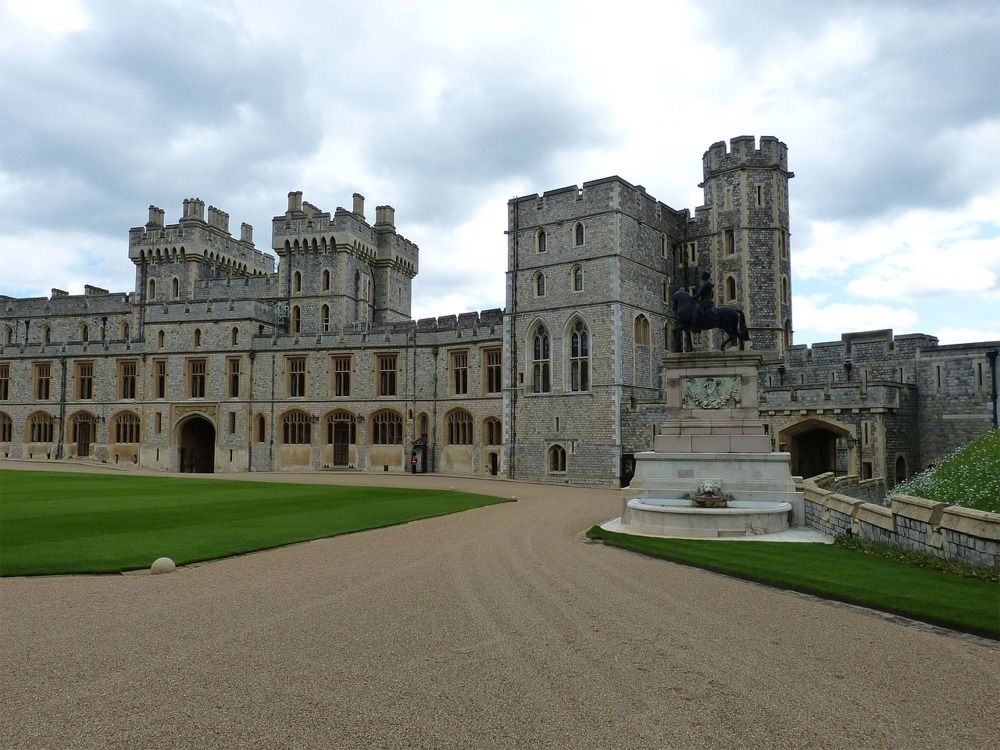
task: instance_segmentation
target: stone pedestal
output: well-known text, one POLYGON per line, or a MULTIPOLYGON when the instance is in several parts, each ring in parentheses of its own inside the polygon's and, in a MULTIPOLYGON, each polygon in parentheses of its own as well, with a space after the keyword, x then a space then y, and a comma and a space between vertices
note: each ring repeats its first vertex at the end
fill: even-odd
MULTIPOLYGON (((772 452, 770 435, 766 435, 758 413, 757 370, 763 358, 758 352, 706 353, 668 355, 661 369, 667 417, 654 441, 653 451, 635 454, 635 473, 631 484, 623 490, 622 524, 639 523, 638 505, 649 505, 645 501, 663 501, 673 515, 678 515, 677 504, 699 494, 699 489, 704 482, 715 483, 730 500, 730 508, 787 503, 791 506, 791 525, 804 526, 804 501, 790 473, 789 453, 772 452)), ((745 533, 769 533, 748 519, 745 533)), ((698 516, 691 522, 703 527, 705 519, 698 516)), ((726 513, 727 521, 731 527, 733 513, 726 513)))

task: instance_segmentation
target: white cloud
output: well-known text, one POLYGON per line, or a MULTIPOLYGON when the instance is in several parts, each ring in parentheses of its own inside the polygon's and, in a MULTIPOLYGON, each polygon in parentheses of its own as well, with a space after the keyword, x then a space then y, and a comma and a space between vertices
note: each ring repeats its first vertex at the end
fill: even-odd
POLYGON ((856 304, 840 302, 827 303, 826 296, 793 295, 795 343, 803 343, 798 332, 807 330, 810 335, 807 341, 839 340, 842 333, 857 331, 892 329, 896 332, 912 332, 919 319, 918 314, 912 309, 881 304, 856 304))
POLYGON ((617 174, 677 209, 700 206, 701 154, 714 142, 745 134, 778 136, 790 149, 796 339, 837 336, 847 330, 892 327, 900 333, 997 329, 986 307, 1000 303, 1000 174, 1000 103, 995 84, 1000 7, 993 3, 836 2, 824 4, 763 0, 746 13, 725 0, 649 4, 623 0, 609 13, 605 2, 515 0, 502 5, 433 0, 416 5, 372 0, 359 12, 309 0, 237 4, 224 0, 136 3, 129 0, 9 0, 0 7, 0 251, 4 261, 0 293, 39 294, 84 283, 130 288, 126 229, 145 220, 145 206, 154 202, 176 218, 182 198, 196 195, 256 227, 257 244, 267 250, 269 217, 284 211, 286 192, 302 189, 305 199, 331 212, 361 191, 372 205, 395 205, 398 230, 421 246, 421 273, 414 283, 414 314, 434 317, 503 304, 507 199, 617 174), (30 249, 47 267, 11 262, 30 249))

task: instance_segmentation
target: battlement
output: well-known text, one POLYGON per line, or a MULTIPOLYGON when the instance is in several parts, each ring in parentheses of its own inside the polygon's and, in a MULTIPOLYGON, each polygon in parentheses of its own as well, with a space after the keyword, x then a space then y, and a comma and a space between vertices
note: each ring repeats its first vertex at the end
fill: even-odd
POLYGON ((274 257, 255 248, 253 242, 253 226, 242 222, 239 239, 229 233, 229 214, 214 206, 209 206, 205 220, 205 202, 198 198, 190 198, 183 201, 182 215, 177 224, 165 224, 165 210, 154 205, 149 205, 147 222, 144 226, 131 228, 129 232, 129 258, 138 265, 145 261, 166 261, 200 259, 220 264, 243 274, 273 273, 274 269, 274 257))
POLYGON ((740 168, 764 167, 780 169, 792 177, 793 173, 787 173, 787 145, 772 136, 762 136, 758 148, 754 136, 739 136, 731 139, 729 149, 724 141, 715 142, 703 155, 703 175, 705 179, 722 172, 740 168))
POLYGON ((521 210, 520 228, 526 228, 551 222, 568 220, 583 213, 592 213, 609 210, 616 210, 651 221, 661 220, 680 221, 685 215, 687 210, 677 210, 651 196, 642 185, 634 185, 617 175, 584 182, 581 186, 573 185, 547 191, 540 195, 534 194, 512 198, 509 202, 509 208, 521 210), (542 213, 530 219, 532 208, 542 213))
POLYGON ((366 223, 364 212, 364 196, 354 192, 352 210, 339 207, 331 214, 302 199, 302 191, 288 192, 288 206, 285 214, 272 217, 272 247, 279 256, 283 256, 289 251, 327 253, 334 249, 348 248, 359 256, 394 268, 412 278, 418 271, 419 247, 395 231, 395 209, 389 205, 376 206, 375 226, 366 223))

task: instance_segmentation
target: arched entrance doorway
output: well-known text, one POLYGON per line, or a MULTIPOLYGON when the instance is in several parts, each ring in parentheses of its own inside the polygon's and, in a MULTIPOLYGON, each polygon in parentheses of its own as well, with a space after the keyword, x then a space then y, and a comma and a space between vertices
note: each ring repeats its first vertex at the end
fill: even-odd
POLYGON ((179 444, 180 465, 179 470, 183 473, 214 473, 215 447, 215 429, 211 422, 204 418, 195 416, 184 422, 180 429, 179 444))
POLYGON ((784 444, 791 457, 791 469, 793 474, 807 479, 830 471, 836 474, 846 474, 847 467, 838 465, 837 439, 848 434, 847 429, 816 419, 810 419, 791 426, 781 431, 780 442, 784 444))

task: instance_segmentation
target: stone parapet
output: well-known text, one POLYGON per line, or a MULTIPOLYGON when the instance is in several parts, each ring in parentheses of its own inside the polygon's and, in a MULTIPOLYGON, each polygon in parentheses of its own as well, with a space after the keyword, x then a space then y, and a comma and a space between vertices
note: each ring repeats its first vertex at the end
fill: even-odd
POLYGON ((880 506, 824 489, 811 479, 803 483, 806 525, 831 536, 850 534, 859 538, 894 546, 926 552, 950 559, 958 560, 1000 570, 1000 514, 953 506, 925 499, 902 495, 893 498, 891 507, 880 506))

